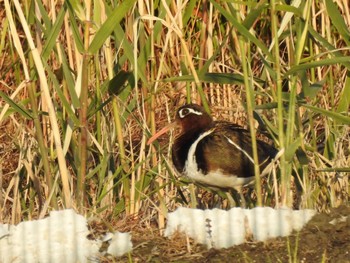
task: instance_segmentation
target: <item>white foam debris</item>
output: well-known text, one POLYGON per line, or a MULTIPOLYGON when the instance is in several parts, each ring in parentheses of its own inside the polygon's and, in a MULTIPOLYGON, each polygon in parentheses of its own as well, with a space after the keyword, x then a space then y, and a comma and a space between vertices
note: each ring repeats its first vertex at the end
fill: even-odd
POLYGON ((103 241, 107 241, 109 244, 107 251, 108 254, 118 257, 123 255, 126 253, 130 252, 132 248, 131 235, 128 233, 114 232, 116 233, 109 233, 104 237, 103 241))
POLYGON ((246 240, 253 239, 257 241, 264 241, 271 238, 290 235, 292 231, 299 231, 317 212, 309 209, 301 210, 294 210, 286 208, 276 209, 268 207, 257 207, 252 209, 233 208, 228 211, 218 209, 208 210, 204 210, 185 208, 179 208, 174 212, 168 214, 168 220, 166 229, 164 234, 167 238, 172 235, 177 231, 184 233, 189 237, 194 239, 197 243, 205 244, 210 248, 226 248, 244 243, 246 240))
MULTIPOLYGON (((76 214, 74 210, 68 209, 69 210, 51 211, 49 217, 44 219, 22 222, 17 225, 0 224, 0 262, 4 263, 11 262, 87 262, 96 261, 101 255, 99 251, 102 244, 102 240, 89 240, 87 237, 90 233, 87 227, 87 220, 81 215, 76 214)), ((132 246, 129 234, 117 235, 118 240, 117 245, 120 244, 126 248, 125 243, 132 246)), ((132 247, 128 247, 130 251, 132 247)))

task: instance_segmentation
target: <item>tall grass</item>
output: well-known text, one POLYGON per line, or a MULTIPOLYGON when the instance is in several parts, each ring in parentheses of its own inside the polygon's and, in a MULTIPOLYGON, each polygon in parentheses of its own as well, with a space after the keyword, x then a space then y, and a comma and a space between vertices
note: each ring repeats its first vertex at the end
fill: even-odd
POLYGON ((188 194, 187 180, 178 178, 171 165, 169 142, 173 142, 173 135, 162 139, 153 146, 147 146, 146 142, 150 135, 163 125, 173 119, 176 108, 186 102, 199 102, 215 117, 239 123, 249 129, 253 138, 263 132, 280 151, 277 168, 278 182, 260 183, 259 166, 256 170, 256 197, 250 205, 284 205, 322 210, 349 203, 349 123, 350 82, 349 77, 350 19, 348 1, 294 1, 290 4, 280 1, 161 1, 157 2, 139 1, 73 1, 57 2, 5 0, 1 15, 2 26, 0 48, 1 66, 0 115, 2 152, 1 156, 0 207, 1 221, 17 222, 21 219, 44 216, 48 210, 74 207, 82 213, 105 215, 127 215, 156 217, 162 229, 167 210, 196 200, 188 194))

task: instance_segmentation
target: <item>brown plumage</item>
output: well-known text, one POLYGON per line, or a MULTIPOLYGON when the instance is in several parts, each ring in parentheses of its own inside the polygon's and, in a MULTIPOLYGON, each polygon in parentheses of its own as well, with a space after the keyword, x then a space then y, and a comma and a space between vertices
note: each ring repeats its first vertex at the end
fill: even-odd
MULTIPOLYGON (((157 133, 147 142, 150 143, 171 128, 177 126, 181 126, 181 133, 175 140, 172 150, 172 159, 175 167, 178 172, 189 177, 196 182, 213 188, 228 189, 233 188, 241 192, 241 187, 254 181, 254 162, 253 158, 250 133, 241 126, 225 121, 215 121, 205 111, 201 106, 194 104, 188 104, 179 108, 176 115, 175 122, 169 125, 157 133)), ((262 141, 257 140, 258 159, 261 171, 269 164, 272 158, 276 155, 277 151, 274 147, 262 141)))

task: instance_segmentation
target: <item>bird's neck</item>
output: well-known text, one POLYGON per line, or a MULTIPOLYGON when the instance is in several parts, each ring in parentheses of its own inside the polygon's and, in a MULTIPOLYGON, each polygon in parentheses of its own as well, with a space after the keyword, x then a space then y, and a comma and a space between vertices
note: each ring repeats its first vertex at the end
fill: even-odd
POLYGON ((173 145, 172 150, 172 157, 174 165, 177 171, 181 173, 183 172, 188 155, 189 150, 191 146, 200 135, 202 131, 198 129, 192 129, 185 132, 186 133, 181 133, 176 139, 173 145))

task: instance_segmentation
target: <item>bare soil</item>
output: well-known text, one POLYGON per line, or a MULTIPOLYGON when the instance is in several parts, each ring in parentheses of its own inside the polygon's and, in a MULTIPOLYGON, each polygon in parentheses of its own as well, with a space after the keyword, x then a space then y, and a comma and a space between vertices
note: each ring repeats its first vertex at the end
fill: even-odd
POLYGON ((249 241, 244 244, 226 249, 208 249, 202 245, 196 244, 191 240, 186 239, 185 235, 177 234, 169 239, 160 235, 156 227, 135 227, 130 229, 134 248, 131 254, 118 259, 118 262, 136 262, 227 262, 328 262, 341 263, 350 262, 350 206, 342 206, 332 209, 327 213, 322 213, 316 214, 300 232, 294 233, 288 237, 283 237, 263 242, 255 242, 249 241), (332 221, 338 221, 334 224, 331 224, 332 221))

